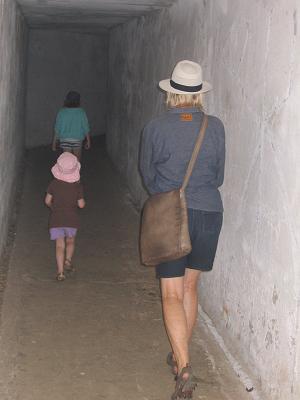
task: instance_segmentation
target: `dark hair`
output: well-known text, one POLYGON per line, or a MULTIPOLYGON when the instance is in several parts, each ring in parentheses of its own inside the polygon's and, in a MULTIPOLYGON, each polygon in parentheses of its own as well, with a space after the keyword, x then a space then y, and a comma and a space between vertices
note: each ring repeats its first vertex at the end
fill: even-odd
POLYGON ((71 108, 76 108, 80 106, 80 93, 79 93, 75 91, 71 91, 69 92, 68 92, 65 98, 64 103, 64 107, 71 108))

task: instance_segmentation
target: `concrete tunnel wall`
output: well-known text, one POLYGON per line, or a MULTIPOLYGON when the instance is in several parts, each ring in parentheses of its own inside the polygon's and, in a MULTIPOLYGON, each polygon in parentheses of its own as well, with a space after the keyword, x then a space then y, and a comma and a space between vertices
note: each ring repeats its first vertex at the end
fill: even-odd
POLYGON ((58 30, 31 29, 29 34, 28 67, 28 82, 26 106, 26 147, 32 147, 50 144, 53 136, 53 128, 57 111, 62 107, 66 93, 70 90, 78 90, 81 94, 81 105, 86 111, 89 119, 92 135, 103 135, 106 129, 107 95, 107 84, 108 38, 106 34, 96 35, 84 33, 66 32, 58 30))
POLYGON ((0 0, 0 77, 0 189, 0 253, 2 252, 6 239, 9 220, 11 213, 11 206, 16 191, 17 175, 20 170, 20 164, 24 147, 25 137, 24 125, 25 85, 26 56, 27 40, 27 26, 18 8, 13 1, 0 0))
POLYGON ((212 2, 193 0, 179 0, 170 8, 111 30, 109 52, 109 90, 111 94, 108 115, 108 152, 127 182, 135 202, 140 206, 146 197, 138 171, 138 154, 141 131, 146 122, 164 109, 162 95, 157 89, 158 80, 169 77, 174 64, 181 59, 192 59, 200 62, 204 70, 204 78, 212 82, 214 90, 205 96, 207 111, 220 117, 224 122, 227 134, 227 155, 225 183, 222 190, 225 208, 223 229, 213 273, 203 275, 200 287, 200 303, 213 322, 231 352, 255 380, 257 390, 260 386, 265 400, 295 399, 300 397, 299 352, 300 339, 299 326, 300 279, 299 274, 299 244, 300 240, 299 217, 300 185, 299 177, 300 115, 300 33, 299 26, 300 4, 295 0, 242 2, 218 0, 212 2))

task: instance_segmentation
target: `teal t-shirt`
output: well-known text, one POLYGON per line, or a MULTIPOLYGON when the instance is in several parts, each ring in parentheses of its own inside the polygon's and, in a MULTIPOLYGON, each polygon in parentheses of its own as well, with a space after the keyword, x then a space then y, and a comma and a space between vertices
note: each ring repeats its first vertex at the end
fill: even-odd
POLYGON ((55 133, 59 139, 72 139, 83 140, 87 133, 89 133, 89 125, 86 113, 82 108, 69 108, 65 107, 60 109, 57 115, 55 125, 55 133))

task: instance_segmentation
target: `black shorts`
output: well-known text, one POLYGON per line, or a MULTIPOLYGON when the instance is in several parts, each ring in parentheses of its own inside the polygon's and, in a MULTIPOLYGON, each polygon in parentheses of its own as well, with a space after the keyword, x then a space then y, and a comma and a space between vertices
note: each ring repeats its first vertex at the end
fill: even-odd
POLYGON ((223 219, 223 212, 212 212, 193 209, 188 209, 188 213, 189 229, 192 246, 192 250, 190 254, 177 260, 171 261, 160 264, 156 267, 157 278, 163 278, 180 277, 185 275, 185 268, 189 268, 204 271, 209 271, 212 269, 217 247, 219 236, 221 230, 223 219))

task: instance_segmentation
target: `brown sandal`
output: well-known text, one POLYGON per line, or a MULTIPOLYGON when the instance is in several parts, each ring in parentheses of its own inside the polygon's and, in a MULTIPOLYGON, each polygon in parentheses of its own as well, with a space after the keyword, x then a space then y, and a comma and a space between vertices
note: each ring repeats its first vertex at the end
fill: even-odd
POLYGON ((176 383, 175 390, 171 397, 171 400, 175 400, 184 398, 187 399, 191 399, 194 391, 199 381, 193 374, 191 367, 188 363, 181 371, 177 378, 176 383), (189 375, 185 378, 184 375, 189 375))
POLYGON ((71 260, 69 259, 65 259, 64 268, 65 271, 68 272, 74 272, 75 270, 74 266, 73 265, 71 260))
POLYGON ((65 280, 65 276, 64 273, 58 273, 56 276, 56 280, 60 282, 65 280))
POLYGON ((171 371, 174 376, 177 376, 178 370, 178 368, 176 360, 175 360, 172 352, 169 352, 166 360, 167 364, 171 367, 171 371))

